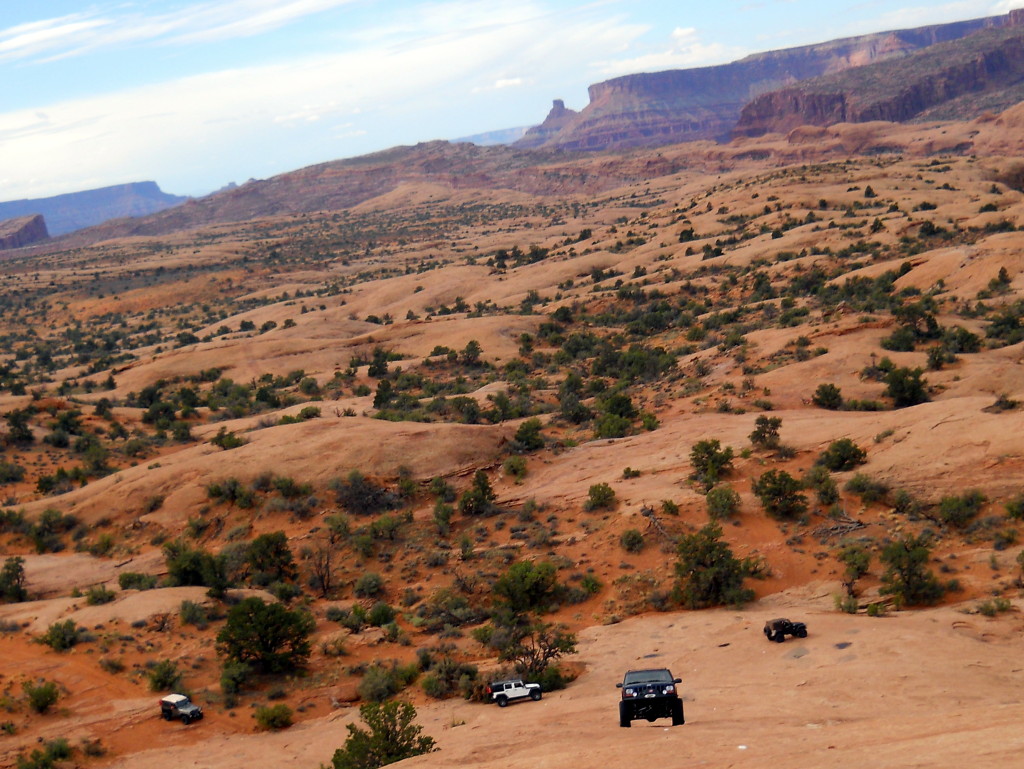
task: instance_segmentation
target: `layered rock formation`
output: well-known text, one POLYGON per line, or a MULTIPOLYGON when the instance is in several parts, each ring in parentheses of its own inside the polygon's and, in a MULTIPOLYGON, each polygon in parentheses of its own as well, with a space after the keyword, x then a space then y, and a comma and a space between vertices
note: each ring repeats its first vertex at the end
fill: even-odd
POLYGON ((936 45, 900 60, 877 63, 851 71, 814 79, 758 97, 744 107, 734 133, 743 136, 758 136, 768 132, 787 132, 800 125, 824 126, 842 122, 866 122, 874 120, 905 122, 919 117, 935 117, 934 108, 947 104, 943 117, 968 118, 976 116, 981 94, 985 94, 984 109, 1001 110, 1017 102, 1024 84, 1024 25, 981 31, 964 40, 936 45))
POLYGON ((189 198, 164 193, 154 181, 132 183, 38 199, 26 199, 0 203, 0 219, 40 214, 45 216, 51 234, 56 236, 103 222, 111 219, 142 216, 157 212, 182 203, 189 198))
MULTIPOLYGON (((934 44, 956 40, 988 28, 1008 26, 1013 20, 1009 15, 849 38, 825 43, 752 55, 734 63, 718 66, 624 76, 590 86, 590 104, 578 113, 554 109, 544 124, 531 131, 515 146, 543 146, 571 150, 593 150, 655 145, 704 139, 725 139, 731 134, 745 105, 760 96, 793 85, 797 82, 886 60, 901 59, 934 44)), ((840 109, 829 99, 816 107, 832 116, 840 109)))
POLYGON ((30 215, 0 222, 0 251, 17 248, 46 240, 49 236, 43 216, 39 215, 30 215))

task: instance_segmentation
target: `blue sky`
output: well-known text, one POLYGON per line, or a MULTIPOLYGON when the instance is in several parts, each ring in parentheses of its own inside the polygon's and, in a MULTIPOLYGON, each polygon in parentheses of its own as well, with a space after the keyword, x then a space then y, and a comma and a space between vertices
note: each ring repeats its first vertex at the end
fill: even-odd
POLYGON ((311 164, 432 139, 451 139, 504 128, 540 123, 556 97, 575 110, 587 106, 587 86, 618 75, 722 63, 756 52, 876 31, 980 17, 1024 6, 1019 0, 529 0, 0 0, 0 200, 41 197, 133 181, 153 180, 173 194, 203 195, 228 183, 267 177, 311 164))

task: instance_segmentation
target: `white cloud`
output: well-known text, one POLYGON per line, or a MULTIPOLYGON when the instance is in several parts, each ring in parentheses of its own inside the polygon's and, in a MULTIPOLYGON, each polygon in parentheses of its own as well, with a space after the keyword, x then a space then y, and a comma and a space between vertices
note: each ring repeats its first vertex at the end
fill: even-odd
POLYGON ((229 179, 261 176, 397 144, 443 135, 451 113, 485 113, 498 95, 519 90, 524 83, 544 83, 604 51, 624 49, 640 32, 616 19, 561 15, 521 0, 494 0, 487 4, 458 2, 422 8, 422 16, 405 18, 411 33, 390 27, 367 31, 359 48, 278 64, 236 68, 0 114, 0 165, 6 177, 20 181, 0 191, 0 199, 35 197, 84 188, 98 177, 106 184, 153 178, 173 192, 196 192, 196 178, 215 176, 210 189, 229 179), (508 73, 509 61, 516 62, 516 75, 508 73))
POLYGON ((635 57, 600 62, 598 66, 601 73, 607 76, 612 76, 642 72, 652 72, 673 69, 682 69, 724 63, 738 59, 749 52, 741 48, 717 43, 703 43, 696 28, 675 28, 671 34, 669 48, 635 57))
POLYGON ((980 3, 976 0, 953 0, 950 2, 901 7, 885 11, 871 20, 871 30, 884 30, 905 29, 971 19, 992 15, 1004 14, 1013 8, 1024 5, 1023 0, 999 0, 995 2, 980 3))
POLYGON ((120 13, 101 14, 97 11, 50 19, 0 30, 0 59, 37 58, 50 61, 84 54, 95 50, 145 42, 158 42, 168 44, 206 43, 260 34, 278 28, 303 17, 358 1, 354 0, 218 0, 214 2, 191 3, 172 13, 148 15, 132 10, 136 5, 128 4, 118 9, 120 13))

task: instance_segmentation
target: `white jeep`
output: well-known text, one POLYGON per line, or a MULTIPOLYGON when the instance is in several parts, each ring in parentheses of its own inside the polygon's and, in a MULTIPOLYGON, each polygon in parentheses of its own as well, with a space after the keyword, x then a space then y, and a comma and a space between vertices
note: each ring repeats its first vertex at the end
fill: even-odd
POLYGON ((511 700, 528 697, 536 702, 542 698, 541 688, 539 684, 533 683, 525 683, 520 679, 507 679, 490 683, 487 690, 491 697, 492 701, 496 702, 500 707, 506 707, 511 700))

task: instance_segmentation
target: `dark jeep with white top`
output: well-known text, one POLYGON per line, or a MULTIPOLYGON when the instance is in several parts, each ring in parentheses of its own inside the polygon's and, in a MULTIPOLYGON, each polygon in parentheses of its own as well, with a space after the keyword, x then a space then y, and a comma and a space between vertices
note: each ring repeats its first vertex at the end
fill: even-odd
POLYGON ((532 701, 539 701, 542 697, 540 684, 532 683, 525 683, 520 679, 508 679, 490 683, 487 688, 490 698, 501 707, 506 707, 513 700, 529 697, 532 701))
POLYGON ((187 696, 180 694, 172 694, 160 699, 161 715, 166 721, 179 720, 186 725, 192 722, 203 718, 203 712, 201 708, 190 701, 187 696))
POLYGON ((645 719, 650 722, 660 718, 672 718, 672 726, 685 724, 683 704, 675 685, 681 683, 681 679, 673 677, 669 669, 646 669, 625 672, 624 681, 615 685, 622 690, 619 706, 620 727, 630 727, 633 719, 645 719))

